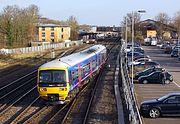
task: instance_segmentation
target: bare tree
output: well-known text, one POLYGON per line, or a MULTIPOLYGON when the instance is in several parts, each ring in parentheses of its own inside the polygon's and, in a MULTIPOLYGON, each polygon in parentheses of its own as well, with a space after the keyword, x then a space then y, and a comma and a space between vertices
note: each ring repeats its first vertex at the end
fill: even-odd
MULTIPOLYGON (((125 27, 126 23, 126 19, 127 20, 127 24, 129 30, 130 29, 127 33, 127 39, 130 40, 131 40, 132 35, 131 37, 132 27, 132 17, 133 17, 132 13, 127 13, 127 15, 123 17, 123 21, 121 23, 122 27, 125 27)), ((142 33, 138 31, 139 23, 141 19, 141 17, 139 13, 137 12, 135 12, 134 15, 134 25, 135 23, 134 28, 135 40, 139 40, 140 37, 142 37, 141 34, 142 33)), ((125 33, 125 30, 124 31, 125 33)))
POLYGON ((176 12, 176 13, 173 19, 174 21, 174 25, 177 29, 179 34, 178 36, 180 36, 180 11, 176 12))
POLYGON ((155 18, 155 19, 157 22, 159 29, 158 27, 158 31, 160 38, 163 38, 163 34, 165 33, 165 27, 169 24, 170 20, 170 17, 165 13, 159 13, 155 18))
POLYGON ((5 8, 3 10, 0 15, 0 34, 1 38, 5 43, 6 41, 6 45, 10 47, 16 45, 17 47, 20 45, 27 45, 28 42, 34 40, 36 33, 36 25, 38 22, 39 11, 37 6, 33 5, 30 6, 26 8, 19 8, 19 7, 15 5, 16 6, 8 6, 5 8))
POLYGON ((71 30, 71 34, 70 39, 73 40, 77 40, 78 39, 79 25, 75 17, 74 16, 70 16, 68 20, 67 19, 67 24, 70 26, 71 30))

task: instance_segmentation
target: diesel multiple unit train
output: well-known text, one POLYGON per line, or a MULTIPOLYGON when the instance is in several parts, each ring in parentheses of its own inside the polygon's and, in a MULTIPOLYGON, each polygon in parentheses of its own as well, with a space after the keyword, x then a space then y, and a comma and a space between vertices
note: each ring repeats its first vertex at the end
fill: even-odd
POLYGON ((101 45, 95 45, 93 46, 88 48, 80 52, 69 55, 49 62, 42 65, 38 68, 38 81, 37 86, 40 97, 46 101, 53 104, 64 104, 71 100, 77 93, 83 85, 89 81, 100 69, 105 62, 107 58, 107 50, 105 46, 101 45))

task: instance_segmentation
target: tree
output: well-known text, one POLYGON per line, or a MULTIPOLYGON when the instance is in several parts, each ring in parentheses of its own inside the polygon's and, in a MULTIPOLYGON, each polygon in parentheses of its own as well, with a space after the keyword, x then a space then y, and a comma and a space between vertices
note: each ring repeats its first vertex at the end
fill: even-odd
POLYGON ((69 25, 71 29, 71 33, 69 34, 71 34, 70 39, 73 40, 77 40, 78 39, 79 27, 78 23, 75 17, 74 16, 70 16, 68 20, 67 21, 68 26, 69 25))
POLYGON ((180 36, 180 11, 176 12, 176 13, 173 19, 174 21, 174 25, 177 29, 179 34, 177 35, 180 36))
POLYGON ((165 26, 169 24, 170 18, 166 13, 159 13, 155 18, 155 19, 157 22, 159 29, 158 27, 158 31, 160 38, 163 38, 163 34, 165 33, 165 26))
POLYGON ((36 25, 38 22, 39 15, 39 11, 38 7, 34 5, 30 5, 29 7, 25 8, 19 8, 19 7, 15 5, 16 6, 8 6, 5 8, 3 10, 0 14, 0 39, 2 39, 6 43, 8 47, 11 47, 16 45, 18 47, 25 45, 26 46, 30 41, 34 40, 36 33, 36 25))
MULTIPOLYGON (((127 26, 131 28, 127 28, 131 30, 128 30, 127 37, 128 41, 131 40, 132 34, 131 36, 132 28, 132 17, 133 17, 132 13, 127 13, 127 15, 123 17, 123 21, 121 23, 122 27, 126 27, 126 18, 127 20, 127 26)), ((135 12, 134 15, 134 28, 135 40, 139 40, 139 37, 142 37, 141 34, 142 36, 141 32, 138 31, 138 29, 139 25, 138 25, 140 21, 141 17, 139 13, 137 12, 135 12)), ((125 33, 125 30, 124 31, 125 33)))

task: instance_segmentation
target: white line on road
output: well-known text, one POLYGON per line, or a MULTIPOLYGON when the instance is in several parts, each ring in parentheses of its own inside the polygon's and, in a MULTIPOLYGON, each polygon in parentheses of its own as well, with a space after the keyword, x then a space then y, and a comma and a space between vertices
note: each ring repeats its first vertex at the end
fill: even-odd
POLYGON ((179 89, 180 87, 180 85, 178 84, 174 81, 173 82, 179 89))

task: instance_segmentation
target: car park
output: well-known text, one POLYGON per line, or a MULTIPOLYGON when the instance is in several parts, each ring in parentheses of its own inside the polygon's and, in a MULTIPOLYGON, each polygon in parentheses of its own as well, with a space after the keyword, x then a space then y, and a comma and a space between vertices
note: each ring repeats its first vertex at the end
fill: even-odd
MULTIPOLYGON (((138 78, 138 82, 141 83, 145 84, 150 83, 162 83, 162 80, 160 74, 161 76, 162 71, 157 71, 153 72, 148 75, 141 76, 138 78)), ((173 81, 173 77, 170 73, 166 71, 165 74, 166 79, 165 80, 165 84, 168 84, 173 81)))
POLYGON ((134 80, 138 80, 139 77, 151 74, 153 72, 158 71, 162 71, 163 68, 161 67, 157 67, 153 66, 155 67, 151 67, 144 70, 140 72, 138 72, 136 73, 134 78, 136 79, 134 80))
POLYGON ((180 102, 180 92, 173 92, 175 93, 170 93, 161 97, 157 99, 152 100, 148 100, 141 103, 140 108, 140 113, 141 115, 146 117, 157 118, 164 115, 179 115, 180 113, 180 108, 179 110, 180 102))

